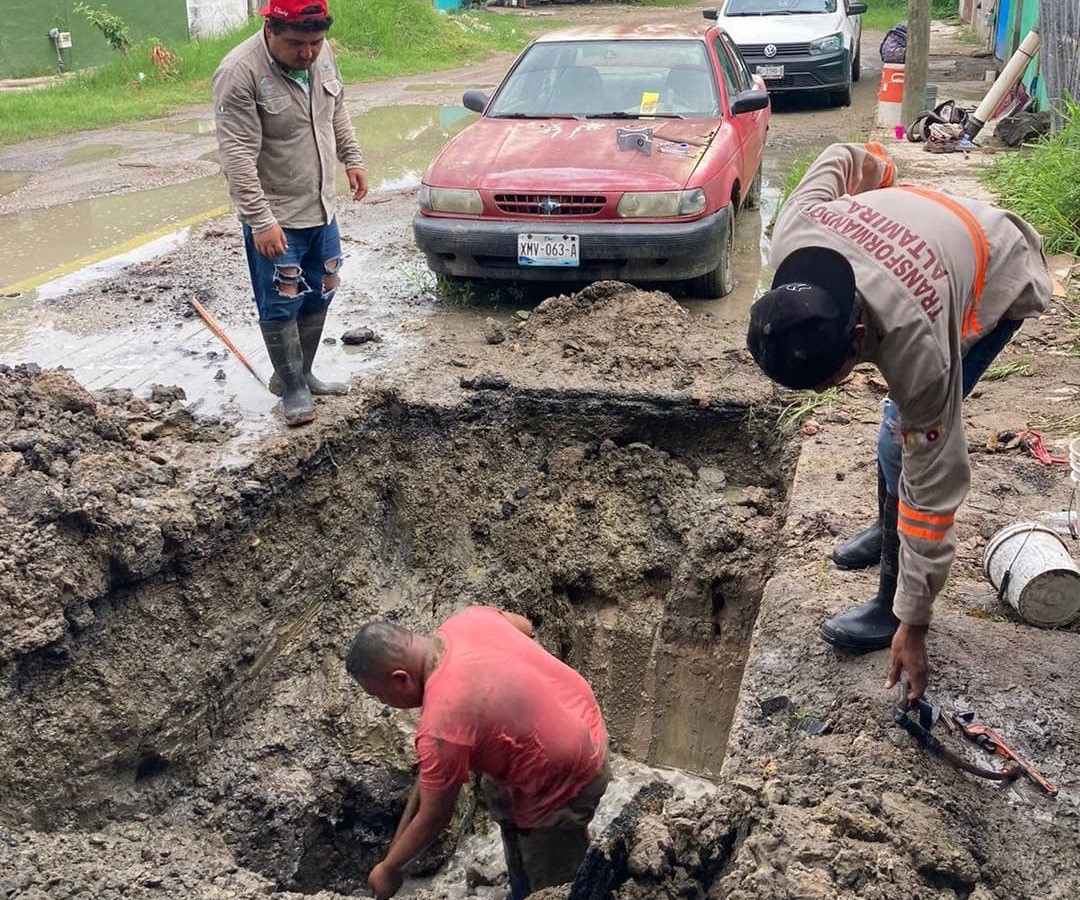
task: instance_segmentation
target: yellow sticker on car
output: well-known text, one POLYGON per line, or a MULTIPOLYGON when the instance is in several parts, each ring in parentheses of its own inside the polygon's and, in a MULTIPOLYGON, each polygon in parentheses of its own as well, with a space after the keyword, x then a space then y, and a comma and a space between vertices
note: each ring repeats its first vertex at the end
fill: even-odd
POLYGON ((657 108, 660 95, 659 92, 643 92, 641 100, 639 115, 653 115, 657 112, 657 108))

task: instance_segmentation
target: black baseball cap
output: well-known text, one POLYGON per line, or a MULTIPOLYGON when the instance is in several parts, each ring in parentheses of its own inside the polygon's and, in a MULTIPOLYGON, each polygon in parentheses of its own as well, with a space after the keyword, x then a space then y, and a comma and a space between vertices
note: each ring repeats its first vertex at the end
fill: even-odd
POLYGON ((775 274, 771 290, 760 297, 751 307, 747 345, 757 364, 773 381, 792 389, 808 389, 824 384, 841 370, 852 354, 852 330, 856 322, 858 308, 854 272, 848 260, 840 253, 825 247, 804 247, 793 252, 782 261, 775 274))

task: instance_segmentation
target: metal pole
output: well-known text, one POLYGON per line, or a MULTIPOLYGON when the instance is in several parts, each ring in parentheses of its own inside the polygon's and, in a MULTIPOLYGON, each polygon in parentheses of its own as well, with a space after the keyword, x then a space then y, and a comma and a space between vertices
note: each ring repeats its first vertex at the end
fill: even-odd
POLYGON ((908 24, 904 79, 904 96, 902 108, 902 123, 909 126, 925 108, 929 58, 930 16, 930 0, 908 0, 908 24))

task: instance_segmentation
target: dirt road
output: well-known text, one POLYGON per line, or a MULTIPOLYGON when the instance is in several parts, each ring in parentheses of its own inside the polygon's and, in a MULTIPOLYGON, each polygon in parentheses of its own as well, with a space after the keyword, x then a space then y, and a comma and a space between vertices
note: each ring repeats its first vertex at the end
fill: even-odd
MULTIPOLYGON (((491 603, 532 616, 544 644, 582 670, 597 690, 620 758, 620 780, 603 813, 602 836, 573 896, 606 884, 619 898, 1073 898, 1080 890, 1078 626, 1050 632, 1029 627, 996 598, 979 570, 985 542, 1003 524, 1065 508, 1066 475, 1014 449, 986 452, 988 437, 1035 425, 1057 453, 1076 422, 1080 369, 1064 303, 1026 327, 1003 357, 1013 374, 980 386, 966 410, 974 489, 958 520, 958 562, 938 607, 931 647, 937 700, 972 704, 1062 787, 1055 801, 1025 785, 975 782, 920 752, 893 726, 882 656, 841 658, 815 637, 819 620, 872 593, 875 573, 838 573, 826 560, 834 540, 869 518, 880 377, 862 370, 824 403, 804 410, 762 380, 743 349, 746 310, 761 276, 765 229, 790 160, 834 139, 868 134, 877 79, 868 71, 849 111, 784 105, 774 114, 761 216, 738 223, 740 289, 720 302, 603 284, 540 304, 477 296, 451 307, 438 299, 409 238, 418 151, 391 136, 409 133, 425 148, 458 124, 445 118, 465 85, 494 83, 505 58, 472 69, 351 89, 355 111, 389 130, 366 134, 379 192, 341 213, 349 266, 328 333, 368 327, 379 340, 322 349, 328 372, 355 376, 352 396, 322 403, 316 426, 284 434, 267 397, 187 312, 194 292, 263 367, 235 223, 229 215, 198 223, 176 247, 87 283, 67 281, 11 298, 0 323, 0 357, 29 364, 0 372, 0 759, 0 887, 9 897, 286 897, 358 892, 398 818, 412 774, 409 721, 361 695, 343 674, 342 650, 357 624, 376 614, 424 628, 466 603, 491 603)), ((0 202, 11 223, 85 204, 94 223, 106 198, 129 198, 145 237, 185 196, 209 210, 213 144, 201 108, 163 122, 3 150, 0 168, 34 173, 0 202)), ((466 802, 451 834, 423 859, 407 888, 418 898, 499 897, 505 890, 485 814, 466 802)), ((903 178, 976 190, 977 158, 948 160, 895 146, 903 178)), ((673 11, 594 7, 575 15, 670 17, 673 11)), ((61 245, 54 232, 28 229, 30 246, 61 245)), ((876 58, 877 36, 864 36, 864 61, 876 58)))

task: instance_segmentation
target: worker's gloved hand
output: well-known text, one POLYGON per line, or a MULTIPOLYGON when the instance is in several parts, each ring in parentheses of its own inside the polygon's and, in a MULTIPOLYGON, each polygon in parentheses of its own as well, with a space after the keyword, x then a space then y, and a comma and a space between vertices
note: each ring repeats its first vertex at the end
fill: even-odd
POLYGON ((253 234, 253 239, 257 252, 264 257, 272 259, 278 258, 284 255, 288 247, 286 236, 280 225, 275 224, 269 228, 253 234))
POLYGON ((920 698, 925 691, 928 679, 928 661, 926 649, 926 637, 929 625, 916 626, 901 622, 892 640, 890 667, 885 685, 885 689, 892 689, 898 682, 902 673, 906 673, 909 681, 908 701, 912 702, 920 698))
POLYGON ((379 863, 370 871, 368 879, 368 886, 377 900, 389 900, 401 887, 403 883, 403 876, 400 871, 386 867, 384 863, 379 863))

